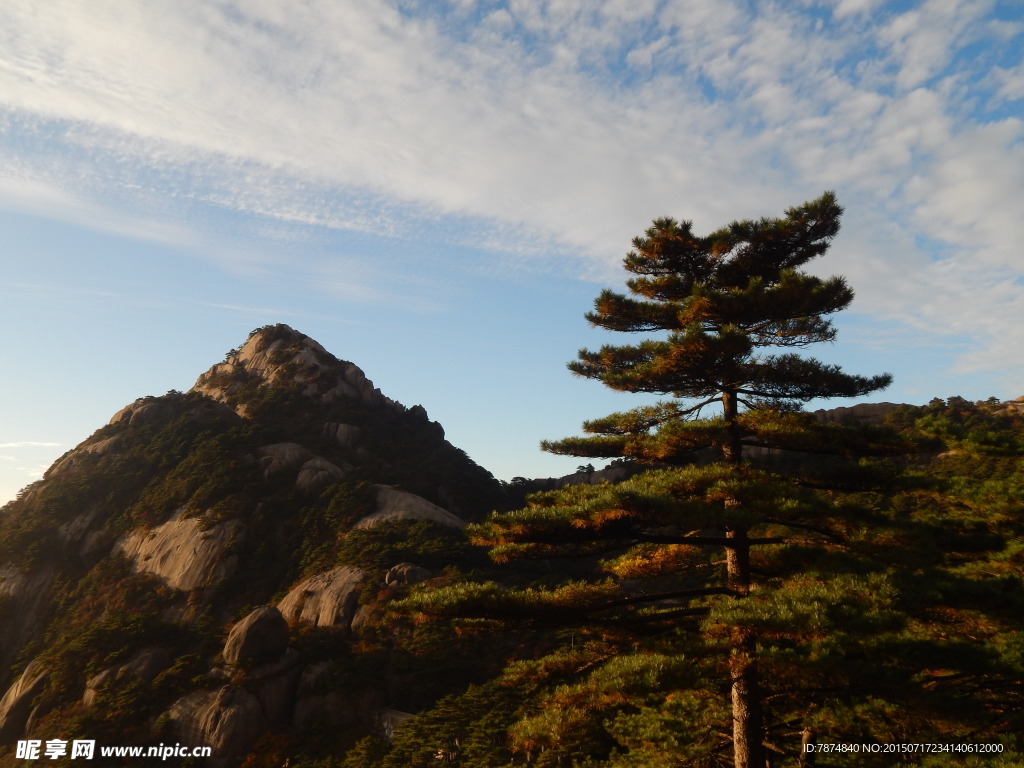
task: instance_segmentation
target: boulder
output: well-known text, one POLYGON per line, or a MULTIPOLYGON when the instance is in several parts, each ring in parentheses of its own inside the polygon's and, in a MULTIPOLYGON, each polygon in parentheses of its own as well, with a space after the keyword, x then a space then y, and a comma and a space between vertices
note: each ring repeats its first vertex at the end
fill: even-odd
POLYGON ((321 457, 314 457, 303 463, 296 480, 296 485, 305 495, 314 496, 328 486, 344 479, 347 472, 341 468, 321 457))
POLYGON ((360 529, 369 528, 384 522, 414 519, 427 519, 451 527, 462 529, 466 527, 467 522, 444 509, 415 494, 397 490, 385 485, 376 485, 376 511, 358 521, 353 528, 360 529))
POLYGON ((226 640, 223 651, 224 662, 232 666, 250 666, 277 661, 285 652, 289 639, 289 627, 281 612, 274 606, 261 606, 250 613, 233 627, 226 640))
POLYGON ((330 571, 312 576, 293 588, 277 607, 288 623, 301 622, 316 626, 337 627, 349 631, 357 606, 359 592, 369 578, 366 573, 353 567, 341 566, 330 571))
POLYGON ((402 563, 392 567, 385 576, 385 584, 390 587, 407 586, 425 581, 433 576, 433 573, 427 569, 410 563, 402 563))

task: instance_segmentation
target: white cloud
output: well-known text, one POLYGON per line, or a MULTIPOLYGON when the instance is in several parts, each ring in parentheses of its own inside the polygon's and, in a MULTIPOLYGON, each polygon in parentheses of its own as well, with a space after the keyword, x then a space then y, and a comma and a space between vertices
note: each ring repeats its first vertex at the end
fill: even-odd
POLYGON ((899 69, 895 82, 902 88, 908 90, 916 88, 941 72, 959 48, 972 40, 976 25, 994 4, 994 0, 926 0, 917 7, 896 16, 878 33, 879 40, 889 48, 889 56, 899 69))
POLYGON ((0 443, 0 448, 16 448, 39 447, 59 447, 62 443, 49 442, 27 441, 22 441, 18 442, 14 442, 0 443))
MULTIPOLYGON (((702 0, 591 3, 580 0, 512 0, 504 4, 458 0, 444 19, 426 4, 302 2, 125 3, 52 0, 43 12, 28 0, 0 7, 0 106, 6 113, 8 138, 0 140, 0 158, 9 169, 0 204, 25 193, 37 209, 57 202, 66 215, 186 243, 199 237, 173 217, 198 201, 289 222, 405 236, 423 226, 454 242, 490 247, 537 262, 541 252, 586 259, 584 274, 606 280, 630 240, 656 214, 684 215, 705 231, 738 216, 770 215, 834 186, 850 211, 833 262, 851 275, 863 308, 942 334, 939 306, 955 304, 977 346, 960 364, 979 367, 1009 357, 1010 336, 995 333, 985 314, 1024 328, 1024 315, 1011 287, 1023 270, 1013 249, 1022 234, 1014 204, 1024 196, 1019 121, 987 122, 963 106, 974 78, 988 82, 996 100, 1012 101, 1021 95, 1021 66, 958 69, 957 54, 971 41, 1012 49, 1020 30, 990 19, 991 0, 928 0, 898 14, 876 0, 833 2, 831 21, 794 5, 702 0), (123 213, 105 221, 94 212, 111 206, 123 213), (923 237, 933 238, 937 256, 924 250, 923 237), (123 214, 128 197, 139 210, 123 214)), ((310 266, 308 276, 336 295, 368 301, 406 300, 404 285, 382 287, 379 274, 310 266)))
POLYGON ((1008 69, 998 67, 994 69, 993 76, 998 88, 996 95, 997 99, 1010 102, 1018 101, 1024 98, 1024 63, 1016 67, 1008 69))
POLYGON ((839 18, 860 14, 866 14, 875 10, 880 4, 882 0, 839 0, 833 11, 834 15, 839 18))

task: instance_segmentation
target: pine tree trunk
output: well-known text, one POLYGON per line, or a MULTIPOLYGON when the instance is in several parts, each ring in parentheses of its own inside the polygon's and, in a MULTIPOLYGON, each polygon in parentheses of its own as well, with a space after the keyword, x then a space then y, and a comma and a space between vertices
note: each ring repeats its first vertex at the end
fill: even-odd
MULTIPOLYGON (((762 742, 763 732, 763 716, 756 662, 756 636, 749 630, 737 626, 733 631, 729 663, 733 728, 734 768, 766 768, 766 753, 762 742)), ((726 548, 727 585, 737 596, 746 597, 750 591, 751 582, 750 565, 750 548, 746 529, 728 526, 725 537, 734 541, 726 548)), ((723 461, 738 467, 742 462, 742 445, 738 422, 738 404, 735 392, 723 391, 722 397, 724 418, 727 429, 727 438, 722 447, 723 461)), ((730 499, 726 504, 726 510, 740 502, 730 499)))
POLYGON ((815 756, 813 752, 806 751, 807 746, 814 743, 815 734, 813 729, 809 726, 805 726, 801 734, 801 750, 798 764, 799 768, 814 768, 816 763, 815 756))
POLYGON ((726 389, 722 391, 723 418, 726 424, 727 435, 726 440, 722 447, 722 457, 727 464, 738 465, 742 462, 742 444, 738 421, 738 405, 737 394, 733 391, 726 389))
MULTIPOLYGON (((745 528, 730 527, 726 527, 726 538, 731 542, 726 548, 727 587, 738 596, 745 597, 749 594, 751 585, 750 564, 750 546, 745 528)), ((725 503, 726 509, 737 506, 739 502, 730 500, 725 503)))
POLYGON ((733 647, 730 658, 730 665, 733 722, 734 768, 763 768, 766 764, 765 750, 762 743, 763 725, 756 661, 756 640, 750 633, 737 629, 734 634, 733 647))
MULTIPOLYGON (((734 756, 734 768, 766 768, 766 754, 762 743, 763 729, 763 716, 756 660, 756 636, 748 629, 736 627, 733 631, 729 663, 733 728, 734 756)), ((740 596, 747 596, 750 590, 749 549, 745 530, 729 530, 726 538, 736 539, 736 544, 727 548, 727 568, 728 586, 740 596)))

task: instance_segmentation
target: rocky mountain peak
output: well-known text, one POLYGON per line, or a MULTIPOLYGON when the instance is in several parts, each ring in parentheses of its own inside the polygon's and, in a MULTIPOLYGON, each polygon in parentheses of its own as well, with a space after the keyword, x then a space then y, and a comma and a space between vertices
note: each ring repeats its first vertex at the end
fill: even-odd
POLYGON ((258 390, 270 387, 297 387, 303 395, 325 405, 347 398, 372 407, 400 407, 392 400, 384 396, 354 363, 337 359, 316 341, 283 323, 254 330, 241 347, 230 351, 224 360, 199 376, 192 390, 230 406, 241 416, 248 416, 248 401, 258 390))

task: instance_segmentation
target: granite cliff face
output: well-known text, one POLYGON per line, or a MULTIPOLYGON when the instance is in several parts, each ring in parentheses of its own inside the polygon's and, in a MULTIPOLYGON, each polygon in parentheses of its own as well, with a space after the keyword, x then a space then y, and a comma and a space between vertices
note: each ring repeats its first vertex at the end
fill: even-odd
POLYGON ((109 745, 173 740, 214 747, 210 766, 235 766, 266 733, 348 741, 402 716, 403 691, 381 650, 356 684, 344 668, 362 636, 389 637, 374 599, 381 589, 392 595, 432 575, 465 524, 501 504, 502 486, 451 444, 421 406, 408 408, 382 394, 356 365, 336 358, 308 336, 281 325, 262 328, 199 377, 191 391, 138 399, 116 413, 107 424, 56 463, 0 515, 0 765, 17 764, 9 746, 19 738, 61 738, 86 724, 106 723, 109 745))

